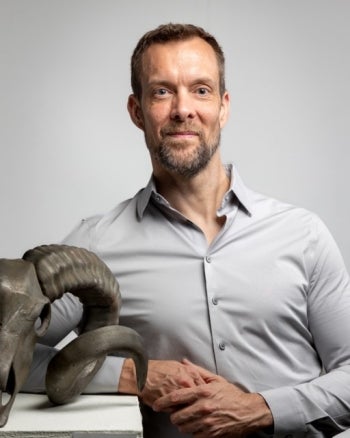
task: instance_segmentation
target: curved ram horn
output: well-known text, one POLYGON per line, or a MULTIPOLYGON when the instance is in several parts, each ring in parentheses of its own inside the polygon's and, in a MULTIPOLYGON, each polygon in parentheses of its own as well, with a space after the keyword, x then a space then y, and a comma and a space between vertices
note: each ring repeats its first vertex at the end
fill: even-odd
POLYGON ((42 245, 28 251, 23 255, 23 259, 32 262, 34 265, 43 294, 49 298, 51 302, 59 298, 68 291, 77 296, 83 304, 84 310, 84 318, 82 331, 87 331, 95 328, 118 323, 121 300, 118 283, 106 264, 93 253, 85 249, 66 245, 42 245))
POLYGON ((57 404, 63 404, 70 400, 69 393, 80 394, 84 389, 91 379, 90 373, 86 378, 83 371, 88 367, 94 368, 94 375, 103 361, 106 354, 113 353, 118 353, 132 358, 135 364, 137 377, 137 385, 140 391, 145 383, 147 370, 144 364, 144 351, 139 337, 134 330, 121 326, 107 326, 88 332, 82 334, 57 353, 53 360, 49 364, 46 376, 46 380, 47 394, 50 400, 57 404), (64 374, 61 370, 65 370, 64 374))
POLYGON ((64 245, 43 245, 27 251, 22 258, 34 264, 41 289, 51 302, 60 297, 68 291, 79 297, 84 307, 82 330, 82 335, 62 349, 50 362, 46 381, 48 394, 51 401, 58 404, 65 403, 81 393, 99 369, 108 353, 127 351, 135 363, 139 389, 143 388, 147 372, 147 355, 143 348, 140 336, 133 330, 117 326, 121 301, 118 283, 108 267, 93 253, 85 249, 64 245), (80 356, 77 367, 73 366, 80 356), (65 385, 65 379, 72 384, 65 385), (91 337, 86 335, 92 330, 91 337))

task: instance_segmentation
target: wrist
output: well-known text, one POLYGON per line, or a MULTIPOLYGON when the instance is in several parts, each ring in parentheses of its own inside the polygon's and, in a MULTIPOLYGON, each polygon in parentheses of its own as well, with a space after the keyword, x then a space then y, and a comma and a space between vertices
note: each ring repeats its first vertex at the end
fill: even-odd
POLYGON ((249 395, 253 398, 252 406, 254 406, 255 416, 255 424, 258 430, 268 430, 273 429, 274 423, 272 413, 265 400, 259 393, 253 393, 249 395))
POLYGON ((122 368, 119 380, 118 389, 118 393, 127 394, 138 395, 138 392, 136 380, 136 372, 134 363, 132 359, 125 359, 122 368))

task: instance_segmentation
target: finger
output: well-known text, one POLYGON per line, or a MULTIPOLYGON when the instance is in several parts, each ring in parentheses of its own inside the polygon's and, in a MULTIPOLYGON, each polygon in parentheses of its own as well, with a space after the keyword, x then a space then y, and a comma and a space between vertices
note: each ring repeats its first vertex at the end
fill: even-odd
MULTIPOLYGON (((219 436, 223 438, 228 438, 228 435, 217 434, 216 435, 217 427, 212 428, 213 424, 212 421, 207 422, 208 417, 199 411, 198 410, 194 410, 189 407, 182 409, 180 417, 178 412, 170 416, 171 421, 178 429, 181 433, 190 434, 194 437, 199 438, 211 438, 214 436, 219 436)), ((234 435, 229 435, 231 437, 234 435)))
POLYGON ((198 399, 195 388, 187 388, 185 389, 181 389, 173 391, 172 392, 157 399, 154 403, 152 407, 154 411, 158 412, 159 411, 164 411, 180 405, 185 405, 190 404, 194 402, 198 399))
POLYGON ((210 381, 217 378, 218 376, 208 370, 197 365, 185 358, 182 361, 183 364, 191 367, 199 373, 201 380, 202 378, 205 382, 210 381))
POLYGON ((175 411, 171 414, 170 418, 172 423, 182 428, 186 428, 186 432, 193 432, 199 430, 200 421, 203 416, 198 410, 193 408, 193 404, 189 406, 185 406, 181 409, 175 411))
POLYGON ((184 423, 178 424, 174 423, 177 427, 180 432, 186 434, 202 434, 203 437, 207 435, 203 435, 203 431, 202 429, 203 425, 201 421, 195 420, 193 421, 189 421, 184 423))

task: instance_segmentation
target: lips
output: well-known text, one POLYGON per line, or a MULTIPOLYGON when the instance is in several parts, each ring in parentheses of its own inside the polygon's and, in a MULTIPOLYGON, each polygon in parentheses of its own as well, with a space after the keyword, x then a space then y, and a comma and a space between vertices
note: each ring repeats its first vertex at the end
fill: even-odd
POLYGON ((194 126, 187 125, 183 124, 185 125, 169 125, 161 130, 161 135, 166 136, 170 136, 177 137, 175 136, 183 137, 187 136, 191 137, 196 136, 200 136, 200 130, 198 129, 194 126))
POLYGON ((193 131, 173 131, 168 133, 167 134, 167 135, 174 136, 198 136, 198 133, 193 131))

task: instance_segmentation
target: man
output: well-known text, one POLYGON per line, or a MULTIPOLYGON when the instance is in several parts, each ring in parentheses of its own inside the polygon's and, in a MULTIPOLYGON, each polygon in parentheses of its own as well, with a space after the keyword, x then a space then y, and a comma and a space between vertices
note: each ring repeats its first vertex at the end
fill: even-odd
MULTIPOLYGON (((216 40, 202 29, 191 25, 168 24, 149 32, 139 41, 132 58, 132 94, 129 98, 128 109, 133 123, 143 131, 152 162, 153 174, 149 184, 132 199, 122 203, 109 213, 83 221, 64 243, 86 247, 96 253, 108 264, 120 284, 123 301, 120 323, 135 329, 143 336, 150 360, 146 387, 140 396, 145 438, 264 436, 330 436, 350 427, 350 292, 348 276, 338 249, 328 231, 315 215, 256 193, 246 188, 234 167, 223 165, 220 155, 220 133, 228 118, 229 98, 224 79, 224 56, 216 40)), ((114 392, 136 394, 135 373, 132 360, 110 357, 87 390, 94 392, 114 392)), ((67 294, 55 303, 51 328, 44 342, 52 346, 81 319, 81 307, 75 298, 67 294)), ((36 354, 36 361, 47 361, 53 350, 41 345, 36 354)), ((39 372, 42 377, 42 366, 32 372, 29 382, 39 372)))

